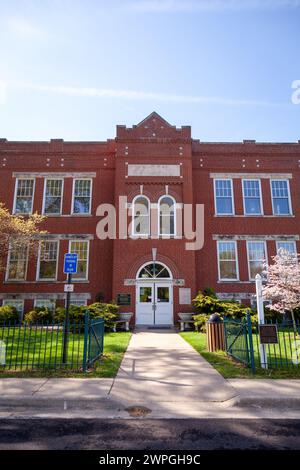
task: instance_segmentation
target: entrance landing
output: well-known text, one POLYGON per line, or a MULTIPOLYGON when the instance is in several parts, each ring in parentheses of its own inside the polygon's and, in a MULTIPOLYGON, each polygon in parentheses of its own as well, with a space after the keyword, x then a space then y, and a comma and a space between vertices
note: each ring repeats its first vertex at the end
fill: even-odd
POLYGON ((149 330, 145 328, 136 331, 133 335, 110 393, 110 398, 119 401, 128 403, 128 405, 145 403, 149 404, 162 403, 187 404, 205 402, 224 402, 236 396, 236 392, 232 386, 174 330, 149 330))

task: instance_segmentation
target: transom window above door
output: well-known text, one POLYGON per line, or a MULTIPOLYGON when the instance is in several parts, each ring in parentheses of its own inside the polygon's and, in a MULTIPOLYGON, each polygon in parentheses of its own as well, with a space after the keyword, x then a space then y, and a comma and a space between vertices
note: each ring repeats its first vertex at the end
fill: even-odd
POLYGON ((159 263, 149 263, 149 264, 145 266, 139 271, 138 276, 139 279, 157 279, 161 278, 166 279, 171 279, 171 275, 168 269, 163 265, 159 263))

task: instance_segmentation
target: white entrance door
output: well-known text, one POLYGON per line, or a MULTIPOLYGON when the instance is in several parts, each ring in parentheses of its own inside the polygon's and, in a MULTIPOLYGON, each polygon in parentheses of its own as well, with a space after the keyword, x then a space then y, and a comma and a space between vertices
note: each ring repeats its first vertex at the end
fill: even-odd
POLYGON ((136 292, 136 324, 141 325, 173 325, 173 285, 169 282, 138 282, 136 292))

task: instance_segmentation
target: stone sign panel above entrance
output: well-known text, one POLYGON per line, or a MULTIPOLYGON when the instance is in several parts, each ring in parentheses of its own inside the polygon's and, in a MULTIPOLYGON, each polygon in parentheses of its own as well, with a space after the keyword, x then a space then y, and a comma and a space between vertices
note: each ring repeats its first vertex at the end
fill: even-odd
POLYGON ((154 177, 152 176, 165 177, 180 177, 180 165, 167 165, 159 164, 161 165, 153 164, 128 164, 128 176, 147 176, 154 177))

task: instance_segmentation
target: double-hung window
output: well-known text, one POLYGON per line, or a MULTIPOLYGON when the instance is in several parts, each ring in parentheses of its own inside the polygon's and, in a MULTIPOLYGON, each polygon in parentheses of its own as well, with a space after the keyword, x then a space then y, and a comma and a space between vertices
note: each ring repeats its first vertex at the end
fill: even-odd
POLYGON ((22 319, 24 310, 24 300, 10 299, 5 299, 4 298, 2 306, 7 305, 16 309, 19 315, 20 320, 22 319))
POLYGON ((71 253, 75 253, 78 255, 77 260, 77 273, 73 274, 72 277, 75 281, 75 279, 80 280, 86 280, 88 277, 88 263, 89 245, 89 241, 85 240, 81 241, 70 241, 69 252, 71 253))
POLYGON ((238 271, 237 252, 236 241, 218 241, 217 249, 218 253, 218 262, 219 276, 219 280, 238 280, 238 271))
POLYGON ((264 241, 247 241, 248 266, 249 276, 250 280, 254 280, 256 275, 261 273, 264 269, 267 258, 266 251, 266 246, 264 241))
POLYGON ((243 180, 243 188, 244 210, 244 215, 261 215, 262 213, 261 185, 259 180, 245 179, 247 180, 243 180))
POLYGON ((289 188, 289 180, 271 180, 271 191, 272 197, 273 215, 290 215, 291 213, 290 193, 289 188))
POLYGON ((214 179, 215 192, 215 196, 216 214, 219 215, 234 215, 233 192, 232 179, 214 179))
POLYGON ((23 178, 18 178, 16 181, 15 196, 13 212, 15 214, 31 214, 33 207, 33 200, 35 180, 31 178, 27 179, 23 178))
POLYGON ((170 196, 167 195, 160 198, 158 202, 159 218, 159 234, 162 236, 172 236, 176 235, 176 224, 175 219, 176 203, 174 199, 170 196))
POLYGON ((8 258, 8 262, 6 276, 6 280, 10 280, 14 281, 25 280, 26 276, 28 257, 28 245, 21 245, 15 246, 11 243, 9 247, 8 258))
POLYGON ((56 280, 57 276, 58 247, 58 240, 45 240, 40 242, 39 257, 38 275, 38 279, 43 280, 56 280))
POLYGON ((44 198, 43 213, 47 215, 57 215, 61 214, 62 205, 63 183, 63 179, 46 179, 45 181, 44 194, 44 198))
POLYGON ((280 250, 283 250, 287 252, 291 255, 295 255, 295 257, 297 253, 296 250, 296 245, 295 241, 278 241, 277 243, 276 241, 277 254, 280 253, 280 250))
POLYGON ((92 179, 74 179, 73 184, 73 191, 72 214, 91 214, 91 199, 92 179))
POLYGON ((134 199, 133 204, 133 235, 140 236, 146 236, 150 235, 150 201, 145 196, 139 196, 134 199))

